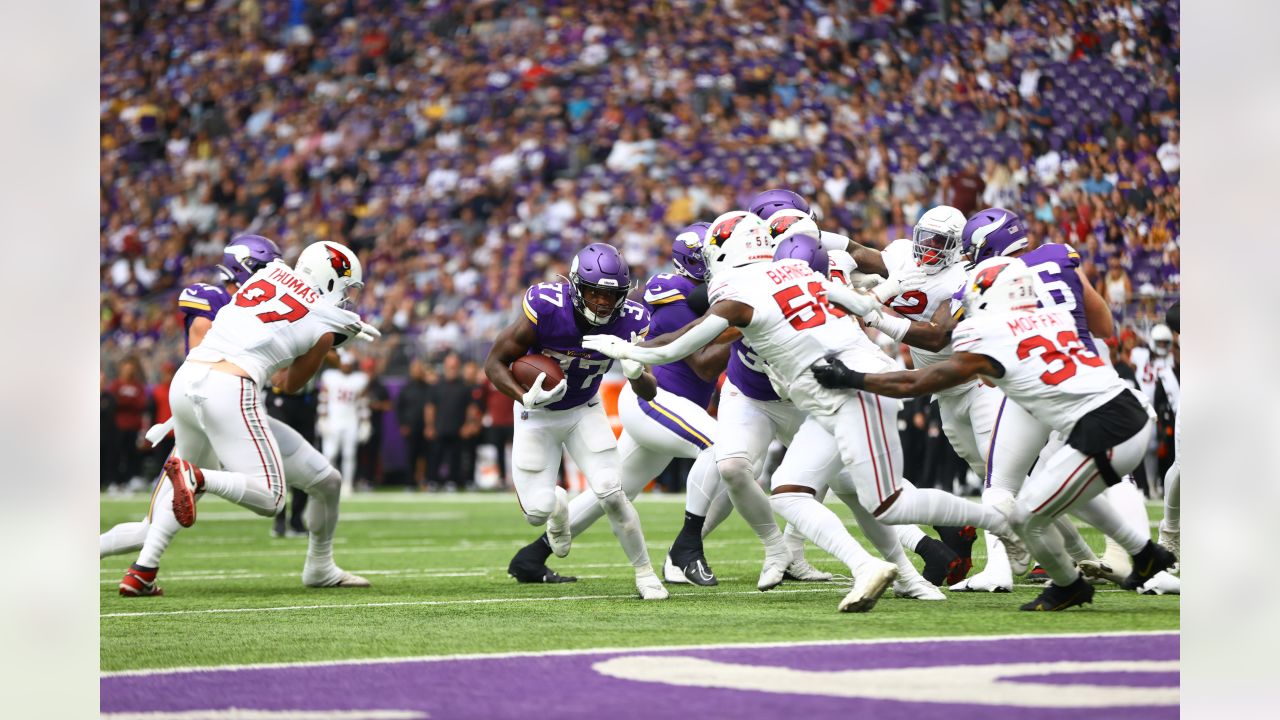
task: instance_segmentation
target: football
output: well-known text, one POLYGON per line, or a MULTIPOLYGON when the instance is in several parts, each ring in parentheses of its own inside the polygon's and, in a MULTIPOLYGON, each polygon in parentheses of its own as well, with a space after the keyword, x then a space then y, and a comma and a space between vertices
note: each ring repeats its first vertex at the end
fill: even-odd
POLYGON ((530 389, 540 373, 546 373, 546 378, 543 384, 543 389, 550 389, 559 383, 565 376, 558 362, 548 356, 540 354, 528 354, 514 361, 510 368, 517 381, 526 390, 530 389))

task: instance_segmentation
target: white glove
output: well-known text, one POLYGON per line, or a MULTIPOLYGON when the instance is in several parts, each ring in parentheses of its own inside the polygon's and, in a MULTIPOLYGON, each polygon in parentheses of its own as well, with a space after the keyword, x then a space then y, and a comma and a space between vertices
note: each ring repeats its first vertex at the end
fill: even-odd
POLYGON ((521 401, 524 408, 529 409, 535 409, 558 401, 563 398, 567 391, 567 378, 563 379, 554 387, 549 390, 544 390, 542 386, 547 373, 539 373, 531 387, 523 396, 521 401))
POLYGON ((887 280, 879 284, 873 289, 873 293, 884 303, 905 291, 915 290, 924 286, 928 276, 917 266, 913 264, 909 264, 892 272, 887 280))
POLYGON ((852 313, 860 317, 865 317, 877 311, 881 303, 875 296, 848 288, 832 282, 828 288, 828 299, 852 313))
POLYGON ((619 361, 623 374, 627 379, 632 380, 639 378, 645 370, 644 364, 638 361, 627 359, 623 359, 619 361))
POLYGON ((630 352, 634 346, 630 343, 612 335, 599 334, 584 336, 582 346, 586 349, 596 351, 614 359, 623 360, 630 360, 630 352))
POLYGON ((381 332, 375 327, 362 321, 360 324, 360 330, 355 337, 367 341, 372 341, 381 337, 381 332))
POLYGON ((171 417, 163 423, 153 425, 145 434, 146 441, 153 447, 159 444, 174 428, 174 418, 171 417))

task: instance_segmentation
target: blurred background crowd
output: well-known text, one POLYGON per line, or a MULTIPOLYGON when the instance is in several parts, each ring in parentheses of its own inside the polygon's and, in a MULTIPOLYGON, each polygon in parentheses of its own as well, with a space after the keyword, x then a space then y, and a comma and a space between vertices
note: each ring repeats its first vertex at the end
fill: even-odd
MULTIPOLYGON (((946 202, 968 213, 993 204, 1022 213, 1036 241, 1069 243, 1083 254, 1085 272, 1111 306, 1123 330, 1114 351, 1122 363, 1179 295, 1179 21, 1177 0, 790 0, 775 3, 619 0, 520 2, 417 0, 103 0, 101 19, 101 330, 104 433, 125 440, 165 411, 160 395, 184 346, 175 295, 190 281, 213 282, 222 247, 235 235, 254 232, 277 240, 289 261, 308 243, 331 238, 358 249, 368 279, 359 310, 385 337, 364 349, 366 366, 397 394, 414 377, 435 386, 451 353, 457 380, 475 389, 481 434, 505 412, 475 368, 525 286, 567 273, 567 260, 585 243, 605 240, 622 249, 637 280, 668 267, 669 242, 678 228, 740 206, 757 191, 782 185, 803 194, 819 209, 821 226, 876 247, 909 234, 912 223, 930 206, 946 202)), ((144 459, 123 449, 103 483, 141 477, 144 459)), ((406 446, 391 465, 395 481, 415 485, 451 481, 405 469, 406 446)), ((361 478, 376 483, 382 468, 361 478)))

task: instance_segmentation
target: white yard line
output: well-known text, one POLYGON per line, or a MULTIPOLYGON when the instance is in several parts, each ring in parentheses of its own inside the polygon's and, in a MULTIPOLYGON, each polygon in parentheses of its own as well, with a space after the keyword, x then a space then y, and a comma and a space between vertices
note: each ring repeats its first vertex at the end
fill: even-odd
POLYGON ((789 641, 590 648, 424 656, 344 659, 333 660, 151 669, 127 670, 101 673, 101 677, 146 676, 202 672, 324 667, 338 666, 524 658, 627 653, 724 649, 783 648, 809 646, 863 645, 921 643, 1115 637, 1149 637, 1181 634, 1176 630, 1159 631, 1125 631, 1082 633, 1059 633, 922 637, 789 641))

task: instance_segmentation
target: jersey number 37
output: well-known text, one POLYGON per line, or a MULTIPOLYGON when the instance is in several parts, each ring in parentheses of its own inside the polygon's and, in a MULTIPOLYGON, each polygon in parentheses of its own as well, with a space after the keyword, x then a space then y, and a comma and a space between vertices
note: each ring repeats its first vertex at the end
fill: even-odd
MULTIPOLYGON (((264 279, 260 279, 241 289, 236 293, 234 302, 238 307, 255 307, 276 297, 278 290, 275 285, 264 279)), ((279 301, 284 305, 287 312, 282 313, 274 310, 268 310, 256 314, 257 318, 264 323, 276 322, 283 320, 291 323, 299 320, 307 315, 309 311, 299 300, 287 294, 279 297, 279 301)))

